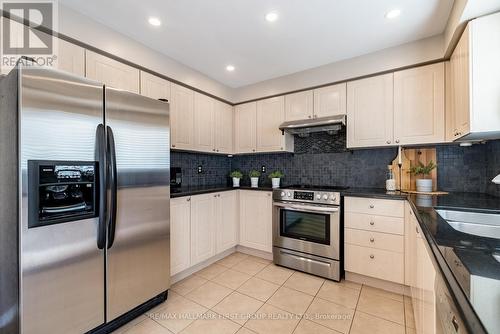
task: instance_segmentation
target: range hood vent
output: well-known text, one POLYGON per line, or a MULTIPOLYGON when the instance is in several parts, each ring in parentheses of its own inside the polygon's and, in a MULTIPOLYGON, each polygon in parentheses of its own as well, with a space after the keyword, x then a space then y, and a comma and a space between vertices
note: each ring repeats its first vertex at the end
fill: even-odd
POLYGON ((333 116, 294 121, 290 121, 282 123, 279 127, 281 131, 289 133, 293 135, 306 135, 310 133, 319 132, 326 132, 330 134, 334 134, 338 132, 346 123, 346 115, 337 115, 333 116))

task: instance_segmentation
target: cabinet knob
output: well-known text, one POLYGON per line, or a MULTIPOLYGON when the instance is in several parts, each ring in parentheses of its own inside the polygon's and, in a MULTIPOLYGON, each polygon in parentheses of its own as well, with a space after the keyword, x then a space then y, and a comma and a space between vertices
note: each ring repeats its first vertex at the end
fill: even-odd
POLYGON ((255 152, 255 149, 252 149, 253 152, 255 152))
POLYGON ((370 238, 370 242, 374 243, 372 242, 374 242, 374 238, 370 238))
POLYGON ((389 140, 386 141, 387 144, 391 144, 391 141, 389 140))
POLYGON ((370 256, 370 259, 374 259, 374 255, 372 253, 370 256))
POLYGON ((283 150, 283 147, 281 147, 281 150, 283 150))
POLYGON ((189 202, 191 199, 190 197, 189 197, 185 200, 189 202))
POLYGON ((394 142, 399 143, 401 141, 398 139, 394 142))
POLYGON ((416 233, 419 234, 419 230, 418 227, 415 227, 416 233))
POLYGON ((175 148, 176 146, 177 145, 173 145, 171 146, 175 148))
POLYGON ((370 203, 369 208, 373 209, 375 207, 373 206, 375 205, 371 204, 370 203))
POLYGON ((215 152, 216 151, 215 148, 211 150, 215 152))
POLYGON ((311 115, 309 115, 308 118, 311 119, 311 115))
POLYGON ((370 225, 374 226, 372 225, 374 225, 374 221, 370 221, 370 225))
POLYGON ((219 152, 219 149, 215 150, 218 152, 219 152))

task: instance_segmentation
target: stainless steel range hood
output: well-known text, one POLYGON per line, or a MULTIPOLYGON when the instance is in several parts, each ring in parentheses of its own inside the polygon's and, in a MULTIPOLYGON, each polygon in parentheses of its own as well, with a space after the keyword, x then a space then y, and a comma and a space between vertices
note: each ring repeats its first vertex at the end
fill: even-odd
POLYGON ((345 126, 346 122, 346 115, 336 115, 334 116, 316 118, 304 120, 292 121, 285 122, 280 125, 279 129, 285 132, 289 133, 293 135, 301 135, 316 132, 322 132, 335 133, 340 130, 342 126, 345 126))

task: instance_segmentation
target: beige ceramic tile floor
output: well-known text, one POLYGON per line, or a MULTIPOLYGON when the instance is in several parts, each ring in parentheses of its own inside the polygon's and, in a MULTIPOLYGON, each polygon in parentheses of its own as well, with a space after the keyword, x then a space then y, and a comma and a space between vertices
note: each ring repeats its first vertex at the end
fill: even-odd
POLYGON ((290 334, 337 334, 342 333, 397 334, 414 333, 414 323, 410 299, 400 295, 346 281, 338 283, 274 265, 269 261, 240 253, 234 253, 172 286, 167 301, 113 333, 140 334, 198 333, 203 334, 290 334))

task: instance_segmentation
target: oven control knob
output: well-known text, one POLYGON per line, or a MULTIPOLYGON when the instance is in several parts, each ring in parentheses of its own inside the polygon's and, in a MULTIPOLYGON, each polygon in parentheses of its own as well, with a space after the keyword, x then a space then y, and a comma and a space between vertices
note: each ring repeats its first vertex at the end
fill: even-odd
POLYGON ((326 194, 324 194, 323 197, 324 200, 328 200, 328 195, 326 194))
POLYGON ((317 194, 316 197, 317 200, 321 200, 321 194, 317 194))
POLYGON ((332 201, 336 201, 336 196, 334 195, 330 195, 330 200, 332 201))
POLYGON ((287 197, 291 197, 292 196, 291 192, 287 192, 287 197))
POLYGON ((282 191, 281 193, 281 197, 285 197, 286 196, 285 192, 282 191))

